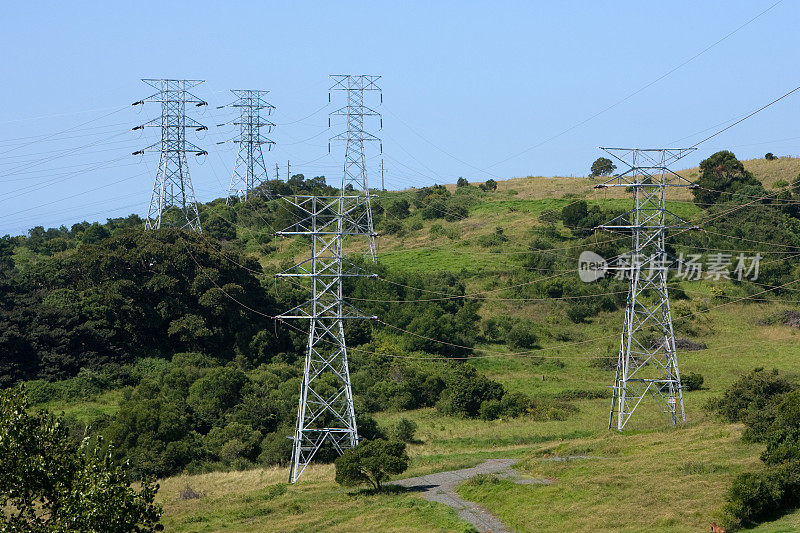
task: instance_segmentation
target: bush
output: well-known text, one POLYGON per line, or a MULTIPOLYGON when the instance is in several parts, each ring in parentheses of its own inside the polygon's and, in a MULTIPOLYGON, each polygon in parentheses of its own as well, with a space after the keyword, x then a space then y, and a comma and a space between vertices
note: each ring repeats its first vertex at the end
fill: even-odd
POLYGON ((761 456, 761 460, 768 464, 779 464, 791 461, 796 461, 800 460, 800 427, 793 427, 791 428, 782 428, 775 431, 768 437, 765 450, 761 456))
POLYGON ((529 349, 537 347, 538 338, 537 337, 533 330, 534 324, 530 321, 525 320, 518 322, 512 326, 506 337, 506 341, 509 347, 514 350, 529 349))
POLYGON ((415 432, 418 426, 415 422, 406 418, 401 418, 393 430, 392 435, 395 439, 402 442, 411 443, 415 442, 415 432))
POLYGON ((459 177, 456 184, 458 188, 464 187, 469 185, 469 181, 462 177, 459 177))
POLYGON ((777 158, 773 153, 769 152, 765 154, 764 158, 767 160, 771 161, 777 159, 777 158))
POLYGON ((384 223, 383 232, 390 235, 397 234, 401 232, 403 228, 402 224, 396 220, 388 220, 384 223))
POLYGON ((692 372, 682 378, 682 383, 684 390, 688 391, 692 391, 701 389, 704 382, 704 378, 701 374, 692 372))
POLYGON ((489 400, 499 400, 503 397, 504 389, 501 384, 491 380, 478 373, 474 367, 463 365, 456 369, 450 378, 440 400, 437 404, 437 409, 446 414, 471 418, 478 417, 482 402, 489 400))
POLYGON ((401 199, 394 202, 387 207, 385 213, 387 219, 402 219, 407 218, 410 214, 410 205, 408 201, 404 199, 401 199))
POLYGON ((493 179, 489 179, 484 183, 480 185, 479 184, 480 189, 484 191, 493 191, 497 189, 497 182, 493 179))
POLYGON ((376 492, 382 492, 382 484, 394 475, 404 472, 408 467, 410 460, 406 452, 406 444, 399 441, 389 441, 382 439, 364 442, 346 452, 334 461, 336 471, 335 480, 338 484, 345 486, 352 486, 370 482, 376 492))
POLYGON ((566 311, 567 316, 573 323, 582 323, 586 321, 586 319, 596 314, 597 310, 593 305, 585 302, 570 304, 566 311))
POLYGON ((503 408, 500 400, 487 400, 481 403, 479 411, 479 418, 482 420, 494 420, 498 418, 502 415, 503 408))
POLYGON ((731 151, 719 151, 700 163, 700 175, 695 183, 700 187, 691 191, 694 197, 695 202, 702 207, 706 207, 710 204, 736 201, 744 203, 749 196, 763 196, 767 194, 759 180, 754 177, 752 173, 746 170, 743 165, 731 151))
POLYGON ((761 368, 757 368, 748 374, 735 381, 725 392, 722 397, 715 402, 714 407, 729 422, 743 422, 751 411, 759 412, 769 404, 780 400, 784 394, 796 388, 793 384, 780 375, 776 368, 768 373, 761 368))
POLYGON ((726 497, 727 501, 725 512, 733 519, 730 526, 751 526, 759 522, 775 518, 785 511, 794 507, 800 503, 800 462, 796 461, 778 467, 774 467, 760 473, 745 473, 738 476, 734 481, 726 497))

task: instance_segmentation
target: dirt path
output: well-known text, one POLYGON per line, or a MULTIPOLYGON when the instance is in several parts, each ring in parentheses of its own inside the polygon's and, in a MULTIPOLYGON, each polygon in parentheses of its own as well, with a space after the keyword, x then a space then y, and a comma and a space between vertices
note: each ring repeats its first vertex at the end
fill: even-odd
POLYGON ((474 503, 463 499, 455 491, 457 485, 479 474, 497 474, 501 477, 512 478, 516 483, 533 484, 546 484, 552 482, 545 479, 516 479, 520 476, 511 468, 519 460, 513 459, 490 459, 474 467, 451 471, 442 472, 396 481, 392 483, 421 493, 425 499, 445 504, 456 510, 458 516, 474 525, 477 530, 482 533, 499 533, 507 531, 497 518, 474 503))

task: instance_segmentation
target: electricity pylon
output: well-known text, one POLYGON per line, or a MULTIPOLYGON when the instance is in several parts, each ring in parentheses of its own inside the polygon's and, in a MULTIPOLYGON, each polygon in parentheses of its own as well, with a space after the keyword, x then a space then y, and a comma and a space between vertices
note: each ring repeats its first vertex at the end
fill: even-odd
POLYGON ((599 227, 603 229, 632 235, 632 252, 629 263, 622 268, 630 275, 625 317, 618 358, 609 423, 609 429, 613 428, 615 416, 617 429, 622 430, 635 410, 647 395, 651 395, 673 424, 685 420, 682 392, 667 285, 669 262, 665 246, 666 234, 669 229, 698 229, 670 212, 665 208, 665 190, 674 187, 693 187, 692 183, 670 170, 668 166, 694 149, 646 149, 600 148, 630 168, 626 171, 595 187, 629 187, 633 196, 632 210, 599 227))
MULTIPOLYGON (((343 171, 342 192, 364 193, 364 201, 359 213, 353 214, 359 225, 369 237, 369 246, 370 258, 374 262, 376 258, 376 250, 373 227, 364 145, 365 141, 376 141, 380 143, 380 139, 364 130, 364 117, 381 117, 380 113, 364 104, 365 91, 381 91, 377 83, 381 76, 367 75, 330 75, 334 83, 330 90, 346 91, 346 105, 330 113, 331 116, 341 116, 346 118, 347 130, 330 138, 330 141, 345 141, 345 158, 343 171)), ((379 123, 382 129, 382 118, 379 123)), ((380 97, 382 102, 382 92, 380 97)))
POLYGON ((199 233, 201 229, 198 209, 189 173, 186 154, 207 155, 205 151, 185 139, 186 128, 192 128, 198 131, 207 130, 205 126, 187 116, 185 108, 187 103, 192 103, 199 107, 208 105, 205 101, 192 94, 188 90, 204 82, 201 80, 151 79, 142 79, 144 83, 156 89, 158 92, 146 98, 133 103, 132 105, 142 105, 146 102, 157 102, 161 104, 161 116, 132 129, 136 130, 151 127, 161 127, 161 140, 143 149, 136 151, 133 155, 142 154, 149 151, 158 151, 161 155, 145 226, 146 229, 160 229, 164 212, 171 207, 178 207, 182 211, 185 221, 183 228, 187 227, 199 233))
POLYGON ((347 237, 368 237, 370 257, 375 261, 374 233, 363 141, 379 139, 363 130, 364 117, 380 115, 363 104, 365 90, 380 90, 376 84, 379 76, 344 76, 332 76, 335 85, 330 90, 347 90, 347 105, 331 115, 347 116, 348 131, 330 139, 346 141, 344 169, 339 196, 299 196, 287 199, 300 220, 277 234, 282 236, 303 235, 311 237, 311 258, 276 276, 310 279, 312 295, 310 300, 276 317, 280 319, 308 319, 309 331, 293 446, 289 480, 294 483, 327 441, 339 455, 359 444, 349 371, 344 325, 345 320, 378 318, 365 315, 343 300, 343 280, 348 277, 378 277, 362 270, 345 258, 344 244, 347 237))
POLYGON ((310 278, 312 294, 310 300, 278 316, 279 319, 309 319, 309 333, 290 468, 290 482, 295 483, 315 455, 327 441, 339 455, 357 445, 359 441, 354 410, 343 321, 353 319, 374 319, 378 317, 366 316, 343 300, 343 279, 347 277, 377 277, 373 274, 366 274, 344 257, 343 243, 346 236, 363 236, 364 232, 355 220, 364 210, 366 195, 341 195, 328 197, 306 196, 286 198, 299 216, 301 221, 276 234, 282 236, 303 235, 311 237, 312 250, 311 257, 276 277, 310 278))
MULTIPOLYGON (((265 127, 269 134, 275 124, 261 116, 264 109, 268 117, 275 107, 266 102, 264 98, 269 91, 259 90, 230 90, 237 98, 236 102, 217 108, 230 107, 239 108, 240 114, 239 118, 234 120, 232 124, 239 127, 239 132, 236 138, 231 141, 224 141, 217 143, 232 142, 239 145, 238 153, 231 178, 226 203, 231 203, 234 197, 244 200, 259 186, 268 182, 268 174, 263 155, 262 146, 266 144, 269 151, 274 142, 263 135, 260 130, 265 127)), ((271 191, 266 190, 266 197, 271 198, 271 191)), ((228 123, 224 123, 217 126, 222 126, 228 123)))

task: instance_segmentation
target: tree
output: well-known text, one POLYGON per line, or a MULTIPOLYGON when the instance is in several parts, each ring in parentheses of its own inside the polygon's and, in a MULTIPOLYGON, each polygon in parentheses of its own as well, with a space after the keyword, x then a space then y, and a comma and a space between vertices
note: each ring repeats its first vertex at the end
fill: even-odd
POLYGON ((110 452, 101 452, 99 443, 92 447, 86 439, 80 446, 72 440, 63 420, 44 412, 28 413, 29 404, 22 389, 13 388, 0 391, 0 464, 4 473, 0 478, 0 531, 99 531, 116 533, 161 531, 163 527, 160 523, 161 508, 153 502, 159 485, 143 481, 138 491, 129 486, 123 469, 111 462, 110 452))
POLYGON ((458 188, 460 188, 469 185, 469 184, 468 180, 462 177, 459 177, 456 184, 458 188))
POLYGON ((495 180, 490 178, 483 184, 479 186, 481 190, 486 191, 493 191, 497 189, 497 183, 495 180))
POLYGON ((588 217, 588 206, 585 200, 580 200, 575 202, 574 202, 567 205, 562 209, 561 218, 565 226, 569 228, 583 228, 583 221, 588 217))
POLYGON ((591 166, 590 173, 590 177, 607 176, 611 174, 617 168, 611 160, 604 157, 600 157, 595 160, 591 166))
POLYGON ((399 420, 392 433, 397 440, 408 443, 413 443, 415 440, 415 432, 417 428, 417 423, 404 417, 399 420))
POLYGON ((110 234, 106 227, 102 226, 95 222, 84 231, 82 239, 84 243, 89 244, 94 244, 108 237, 110 234))
POLYGON ((767 160, 771 161, 777 159, 777 158, 773 153, 769 152, 765 154, 764 158, 767 160))
POLYGON ((408 201, 404 199, 400 199, 389 205, 386 210, 386 217, 394 219, 402 219, 407 218, 410 214, 410 210, 409 212, 410 205, 408 201))
POLYGON ((370 441, 366 441, 351 449, 335 460, 336 475, 334 480, 339 484, 345 486, 353 486, 369 482, 377 492, 382 492, 382 483, 388 480, 390 476, 402 473, 408 468, 410 460, 406 452, 406 444, 399 441, 389 441, 382 439, 377 439, 370 441))
POLYGON ((767 194, 760 181, 754 177, 730 151, 721 151, 714 154, 700 163, 700 175, 696 182, 697 188, 692 190, 695 203, 705 208, 710 204, 735 201, 743 203, 750 201, 752 197, 759 197, 767 194))

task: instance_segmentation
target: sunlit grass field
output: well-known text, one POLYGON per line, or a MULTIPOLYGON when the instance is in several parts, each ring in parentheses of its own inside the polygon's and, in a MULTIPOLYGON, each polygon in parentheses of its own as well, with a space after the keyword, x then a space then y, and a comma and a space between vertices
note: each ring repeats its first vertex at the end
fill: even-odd
MULTIPOLYGON (((522 391, 536 398, 568 398, 579 410, 565 419, 542 422, 524 418, 487 421, 458 419, 441 415, 434 409, 378 413, 375 417, 383 427, 390 427, 403 417, 416 421, 418 443, 408 447, 413 462, 403 478, 473 466, 489 458, 517 458, 520 474, 554 481, 549 485, 524 485, 501 479, 462 484, 459 494, 493 512, 511 531, 703 531, 720 518, 726 489, 737 473, 759 470, 762 446, 741 442, 742 426, 723 423, 704 408, 709 399, 722 393, 738 377, 756 367, 774 368, 800 379, 800 332, 785 325, 767 325, 767 318, 791 307, 789 303, 727 303, 746 294, 728 283, 680 283, 690 298, 674 308, 675 316, 694 312, 692 339, 706 344, 705 350, 678 353, 681 373, 699 372, 705 378, 703 389, 685 393, 686 423, 673 428, 647 399, 639 408, 624 433, 607 430, 613 371, 596 364, 600 358, 615 359, 623 312, 601 313, 584 324, 572 325, 554 305, 485 302, 480 312, 483 317, 505 314, 528 319, 558 331, 569 331, 571 341, 541 338, 540 347, 528 356, 497 357, 492 354, 511 351, 504 345, 477 346, 480 356, 467 362, 512 391, 522 391), (570 462, 549 459, 569 456, 587 456, 570 462)), ((415 492, 392 492, 380 495, 335 485, 333 465, 311 465, 297 484, 289 485, 287 468, 272 468, 178 476, 162 480, 158 499, 164 507, 166 531, 189 532, 229 531, 471 531, 471 527, 445 505, 428 502, 415 492), (199 498, 180 497, 188 486, 199 498)), ((475 273, 468 283, 470 292, 497 287, 497 276, 522 267, 522 255, 486 253, 500 251, 525 251, 538 216, 549 208, 557 210, 580 197, 590 205, 627 209, 630 203, 624 190, 596 192, 597 179, 528 177, 498 182, 498 192, 472 206, 468 219, 455 222, 419 220, 419 228, 402 236, 383 236, 379 260, 391 270, 420 273, 443 271, 475 273), (478 246, 477 238, 496 231, 500 226, 509 240, 501 249, 478 246)), ((759 160, 744 162, 768 187, 780 180, 791 181, 800 171, 800 160, 782 159, 770 162, 759 160)), ((85 420, 114 412, 120 397, 119 390, 88 402, 47 406, 85 420)), ((755 528, 754 532, 800 531, 800 511, 755 528)), ((688 220, 701 213, 684 190, 669 204, 672 211, 688 220)), ((304 253, 304 248, 290 241, 276 241, 277 253, 266 262, 276 265, 304 253)), ((683 337, 685 324, 677 320, 676 334, 683 337)), ((698 169, 688 169, 681 173, 690 177, 698 169)))

